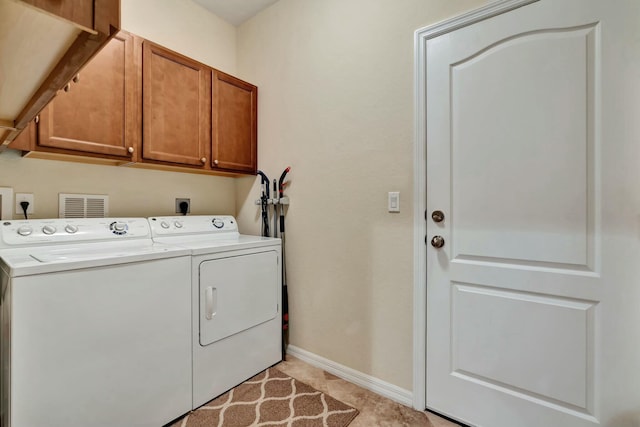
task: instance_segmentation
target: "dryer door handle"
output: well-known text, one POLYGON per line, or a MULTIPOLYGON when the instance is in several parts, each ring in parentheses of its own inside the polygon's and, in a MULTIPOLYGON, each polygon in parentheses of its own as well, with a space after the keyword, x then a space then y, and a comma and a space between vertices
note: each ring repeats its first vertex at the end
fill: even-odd
POLYGON ((217 307, 217 289, 214 287, 208 286, 210 287, 205 288, 205 316, 207 320, 211 320, 216 313, 217 307))

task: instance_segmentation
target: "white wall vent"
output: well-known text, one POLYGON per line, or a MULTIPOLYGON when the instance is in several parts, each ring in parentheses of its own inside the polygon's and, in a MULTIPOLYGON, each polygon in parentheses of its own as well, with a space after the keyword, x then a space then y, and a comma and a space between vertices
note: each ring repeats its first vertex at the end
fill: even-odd
POLYGON ((71 194, 59 193, 59 218, 103 218, 108 216, 108 195, 97 195, 71 194))

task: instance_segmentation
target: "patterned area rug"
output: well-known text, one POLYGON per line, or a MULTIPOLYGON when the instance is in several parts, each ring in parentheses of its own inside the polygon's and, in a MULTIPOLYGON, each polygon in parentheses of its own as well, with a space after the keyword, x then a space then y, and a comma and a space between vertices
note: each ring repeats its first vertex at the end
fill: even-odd
POLYGON ((171 427, 239 427, 249 426, 272 427, 346 427, 358 414, 357 410, 285 374, 274 368, 270 368, 208 403, 171 425, 171 427))

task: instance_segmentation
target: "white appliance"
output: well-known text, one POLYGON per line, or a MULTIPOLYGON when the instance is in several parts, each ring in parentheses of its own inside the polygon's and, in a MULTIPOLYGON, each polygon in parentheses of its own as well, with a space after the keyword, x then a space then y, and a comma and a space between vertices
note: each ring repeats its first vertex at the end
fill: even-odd
POLYGON ((184 279, 190 272, 190 253, 186 250, 153 243, 148 222, 145 218, 102 219, 65 219, 0 222, 0 276, 2 285, 0 363, 2 369, 1 420, 4 427, 64 426, 69 427, 160 426, 191 410, 191 289, 184 279))
POLYGON ((281 338, 282 334, 281 313, 281 239, 243 235, 239 234, 236 220, 231 216, 182 216, 178 217, 157 217, 149 219, 154 241, 181 246, 191 250, 192 258, 191 276, 193 313, 193 409, 198 407, 281 360, 281 338))

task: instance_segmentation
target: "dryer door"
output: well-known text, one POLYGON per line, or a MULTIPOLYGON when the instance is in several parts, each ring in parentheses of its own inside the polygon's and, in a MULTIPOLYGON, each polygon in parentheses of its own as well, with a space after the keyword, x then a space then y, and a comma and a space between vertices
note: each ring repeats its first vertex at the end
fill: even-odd
POLYGON ((200 313, 199 317, 200 329, 200 343, 203 347, 219 340, 275 318, 278 312, 278 288, 280 284, 280 275, 278 257, 275 250, 221 258, 202 262, 199 267, 200 279, 200 313))

